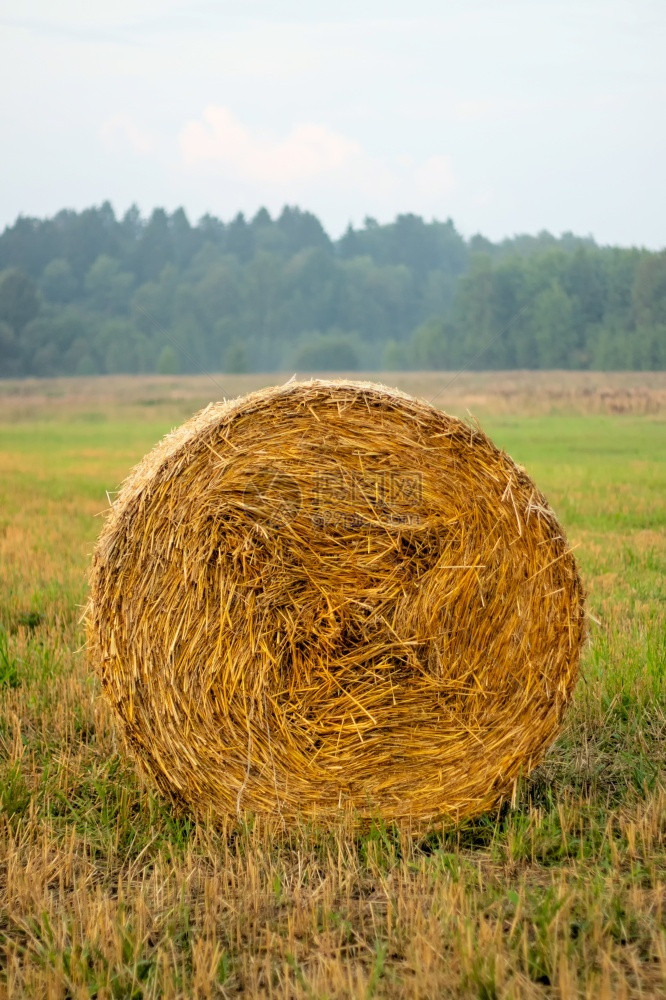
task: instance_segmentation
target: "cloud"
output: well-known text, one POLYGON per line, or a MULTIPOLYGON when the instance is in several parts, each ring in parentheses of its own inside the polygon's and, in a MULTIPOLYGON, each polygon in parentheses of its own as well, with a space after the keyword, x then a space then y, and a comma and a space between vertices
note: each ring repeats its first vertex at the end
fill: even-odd
POLYGON ((428 157, 421 165, 417 166, 414 172, 414 179, 421 195, 435 198, 445 196, 454 191, 457 185, 452 158, 448 153, 428 157))
POLYGON ((314 124, 296 124, 283 139, 253 133, 225 107, 208 106, 200 120, 188 122, 180 135, 180 145, 184 161, 187 166, 209 165, 223 168, 233 175, 264 183, 286 184, 305 181, 343 170, 365 158, 361 147, 352 140, 322 125, 314 124))
POLYGON ((306 204, 321 215, 324 221, 336 228, 335 216, 345 219, 370 214, 379 218, 389 218, 401 211, 416 211, 428 214, 449 214, 451 210, 451 193, 457 186, 452 157, 447 153, 437 153, 420 160, 404 153, 390 157, 373 154, 356 140, 320 123, 295 123, 282 135, 248 127, 226 107, 209 105, 199 118, 188 121, 179 133, 182 184, 195 182, 200 196, 207 188, 213 205, 233 192, 238 202, 249 210, 251 205, 273 207, 292 202, 306 204))
POLYGON ((117 114, 105 121, 99 129, 99 136, 102 143, 109 152, 124 152, 129 147, 133 152, 143 155, 149 154, 154 149, 154 142, 150 133, 140 128, 132 118, 123 114, 117 114))

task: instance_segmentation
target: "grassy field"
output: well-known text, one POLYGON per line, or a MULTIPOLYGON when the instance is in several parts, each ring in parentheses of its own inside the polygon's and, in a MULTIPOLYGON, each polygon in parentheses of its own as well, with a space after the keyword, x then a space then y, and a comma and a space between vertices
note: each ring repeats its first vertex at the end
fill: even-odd
MULTIPOLYGON (((590 635, 580 683, 559 740, 522 788, 514 807, 460 827, 413 839, 408 829, 379 826, 361 834, 345 829, 283 831, 275 821, 250 818, 218 831, 176 815, 138 776, 122 749, 96 681, 87 671, 80 620, 86 597, 86 568, 109 492, 160 435, 222 391, 201 377, 0 382, 0 997, 99 998, 200 997, 517 997, 660 997, 666 983, 666 375, 523 374, 465 375, 436 398, 439 405, 463 417, 471 409, 491 436, 523 464, 548 496, 575 547, 589 595, 590 635)), ((394 377, 389 380, 432 399, 448 381, 441 375, 394 377)), ((261 383, 261 379, 219 377, 229 395, 261 383)))

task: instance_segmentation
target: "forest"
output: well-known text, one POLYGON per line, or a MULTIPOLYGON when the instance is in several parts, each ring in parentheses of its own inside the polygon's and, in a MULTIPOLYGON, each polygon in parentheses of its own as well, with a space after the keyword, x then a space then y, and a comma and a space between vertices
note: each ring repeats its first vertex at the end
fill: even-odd
POLYGON ((370 218, 333 241, 314 214, 288 205, 274 218, 262 207, 251 220, 240 213, 228 223, 208 214, 193 225, 182 208, 170 214, 159 207, 145 218, 134 205, 119 219, 108 202, 79 212, 64 209, 50 219, 20 217, 0 235, 0 377, 144 373, 395 370, 532 369, 666 369, 666 251, 600 246, 590 236, 519 235, 494 243, 479 234, 465 240, 452 221, 428 221, 408 213, 385 225, 370 218))

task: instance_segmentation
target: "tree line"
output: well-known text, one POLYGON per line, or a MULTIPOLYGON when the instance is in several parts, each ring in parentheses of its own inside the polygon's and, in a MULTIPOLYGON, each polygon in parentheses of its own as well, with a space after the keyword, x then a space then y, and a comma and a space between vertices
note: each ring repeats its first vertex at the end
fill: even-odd
POLYGON ((152 372, 369 370, 485 368, 666 369, 666 253, 604 246, 569 233, 557 238, 547 232, 492 242, 479 235, 465 241, 451 221, 428 221, 408 213, 382 226, 371 218, 332 241, 314 214, 289 206, 274 218, 263 208, 250 220, 241 213, 227 223, 207 214, 193 226, 182 208, 170 214, 157 208, 145 219, 134 206, 118 219, 109 203, 79 212, 64 210, 48 220, 21 217, 0 235, 0 376, 152 372))

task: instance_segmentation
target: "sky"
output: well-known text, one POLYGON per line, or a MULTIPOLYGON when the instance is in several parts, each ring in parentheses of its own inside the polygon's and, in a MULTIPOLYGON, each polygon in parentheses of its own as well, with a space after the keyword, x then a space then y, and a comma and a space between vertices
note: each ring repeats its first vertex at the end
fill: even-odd
POLYGON ((42 217, 109 201, 120 216, 134 202, 147 215, 155 207, 184 208, 193 222, 207 212, 226 220, 242 211, 250 218, 263 205, 274 215, 287 203, 315 212, 333 237, 370 216, 383 223, 406 211, 441 220, 451 217, 465 237, 480 232, 492 239, 544 230, 591 235, 602 244, 666 247, 666 4, 661 0, 421 0, 311 1, 226 0, 184 3, 173 0, 121 0, 98 5, 70 0, 0 0, 0 228, 22 215, 42 217))

